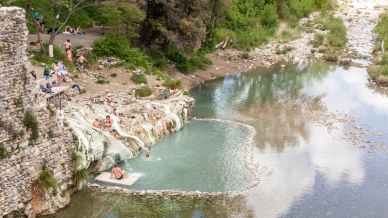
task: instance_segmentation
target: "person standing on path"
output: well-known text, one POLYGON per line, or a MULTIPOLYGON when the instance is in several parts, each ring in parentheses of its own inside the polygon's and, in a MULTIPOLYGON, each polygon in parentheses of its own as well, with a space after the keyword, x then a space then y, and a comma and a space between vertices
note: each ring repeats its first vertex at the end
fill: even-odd
POLYGON ((69 39, 68 38, 64 44, 65 52, 66 52, 67 60, 70 62, 72 62, 72 45, 69 39))

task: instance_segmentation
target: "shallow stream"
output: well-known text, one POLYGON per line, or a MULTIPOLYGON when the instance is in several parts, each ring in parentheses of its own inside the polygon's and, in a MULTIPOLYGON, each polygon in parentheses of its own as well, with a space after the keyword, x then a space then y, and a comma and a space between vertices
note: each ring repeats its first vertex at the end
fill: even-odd
POLYGON ((84 191, 75 195, 70 206, 54 216, 59 218, 76 217, 247 217, 387 217, 388 211, 386 204, 388 199, 388 97, 369 85, 367 71, 362 68, 345 68, 320 64, 314 64, 305 69, 298 69, 293 66, 283 69, 264 70, 258 69, 249 73, 233 76, 211 82, 194 90, 192 94, 196 99, 195 116, 206 120, 194 120, 181 131, 164 139, 153 147, 150 160, 141 156, 124 164, 127 171, 142 174, 141 179, 131 189, 171 190, 212 192, 217 191, 245 191, 242 198, 232 200, 222 199, 196 199, 181 197, 173 198, 129 197, 84 191))

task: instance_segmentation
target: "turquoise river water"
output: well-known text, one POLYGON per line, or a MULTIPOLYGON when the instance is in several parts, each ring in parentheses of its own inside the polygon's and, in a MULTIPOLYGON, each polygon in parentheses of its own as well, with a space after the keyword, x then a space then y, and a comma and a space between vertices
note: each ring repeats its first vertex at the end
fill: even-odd
POLYGON ((59 218, 82 217, 110 218, 127 217, 218 217, 249 217, 266 218, 289 217, 388 217, 388 129, 388 97, 379 90, 370 85, 366 69, 353 67, 345 68, 320 64, 315 64, 303 69, 292 66, 285 69, 274 69, 270 70, 258 69, 248 73, 228 77, 210 82, 192 91, 192 95, 196 98, 195 119, 181 131, 164 139, 153 147, 150 160, 142 156, 123 165, 126 170, 132 173, 139 173, 143 176, 131 189, 142 190, 147 189, 158 190, 201 191, 206 192, 245 191, 242 197, 234 199, 217 198, 211 199, 176 198, 132 197, 86 191, 82 191, 74 196, 70 206, 53 216, 59 218))

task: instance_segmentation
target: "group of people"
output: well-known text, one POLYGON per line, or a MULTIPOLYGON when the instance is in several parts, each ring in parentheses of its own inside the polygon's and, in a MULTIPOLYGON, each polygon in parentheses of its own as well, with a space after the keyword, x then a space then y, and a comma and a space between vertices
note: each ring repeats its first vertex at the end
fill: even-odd
POLYGON ((93 122, 92 124, 94 128, 101 129, 108 129, 112 128, 113 121, 111 117, 109 116, 111 115, 107 115, 104 121, 104 119, 98 119, 96 118, 93 122))
MULTIPOLYGON (((45 85, 41 84, 40 86, 40 90, 45 93, 53 93, 52 88, 60 86, 62 82, 66 82, 67 81, 66 76, 67 78, 68 73, 63 63, 63 62, 60 61, 58 62, 53 63, 51 67, 49 65, 45 65, 43 72, 43 77, 46 82, 45 85)), ((35 79, 36 78, 36 74, 35 76, 33 75, 35 79)))
POLYGON ((56 83, 66 82, 66 77, 68 76, 68 72, 63 62, 62 61, 58 61, 54 63, 51 66, 45 65, 43 73, 43 76, 45 80, 49 80, 54 77, 54 81, 58 82, 56 83))
MULTIPOLYGON (((73 52, 71 40, 67 39, 64 44, 65 51, 67 60, 70 62, 73 62, 73 52)), ((86 62, 87 64, 87 60, 82 52, 77 55, 76 64, 76 65, 79 71, 84 71, 85 67, 86 62)))
POLYGON ((84 33, 82 32, 80 27, 75 28, 69 27, 71 26, 66 26, 65 29, 66 30, 62 33, 67 34, 71 34, 75 35, 80 34, 78 35, 83 35, 84 33))

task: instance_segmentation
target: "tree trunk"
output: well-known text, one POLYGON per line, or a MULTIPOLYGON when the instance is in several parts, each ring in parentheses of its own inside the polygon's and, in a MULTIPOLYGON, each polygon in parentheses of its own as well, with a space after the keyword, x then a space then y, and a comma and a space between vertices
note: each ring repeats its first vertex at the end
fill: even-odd
POLYGON ((35 42, 41 46, 42 46, 41 32, 41 28, 40 24, 36 21, 33 22, 35 27, 37 31, 37 42, 35 42))
POLYGON ((48 43, 49 45, 53 45, 57 34, 56 33, 53 29, 53 32, 50 33, 50 37, 48 43))

